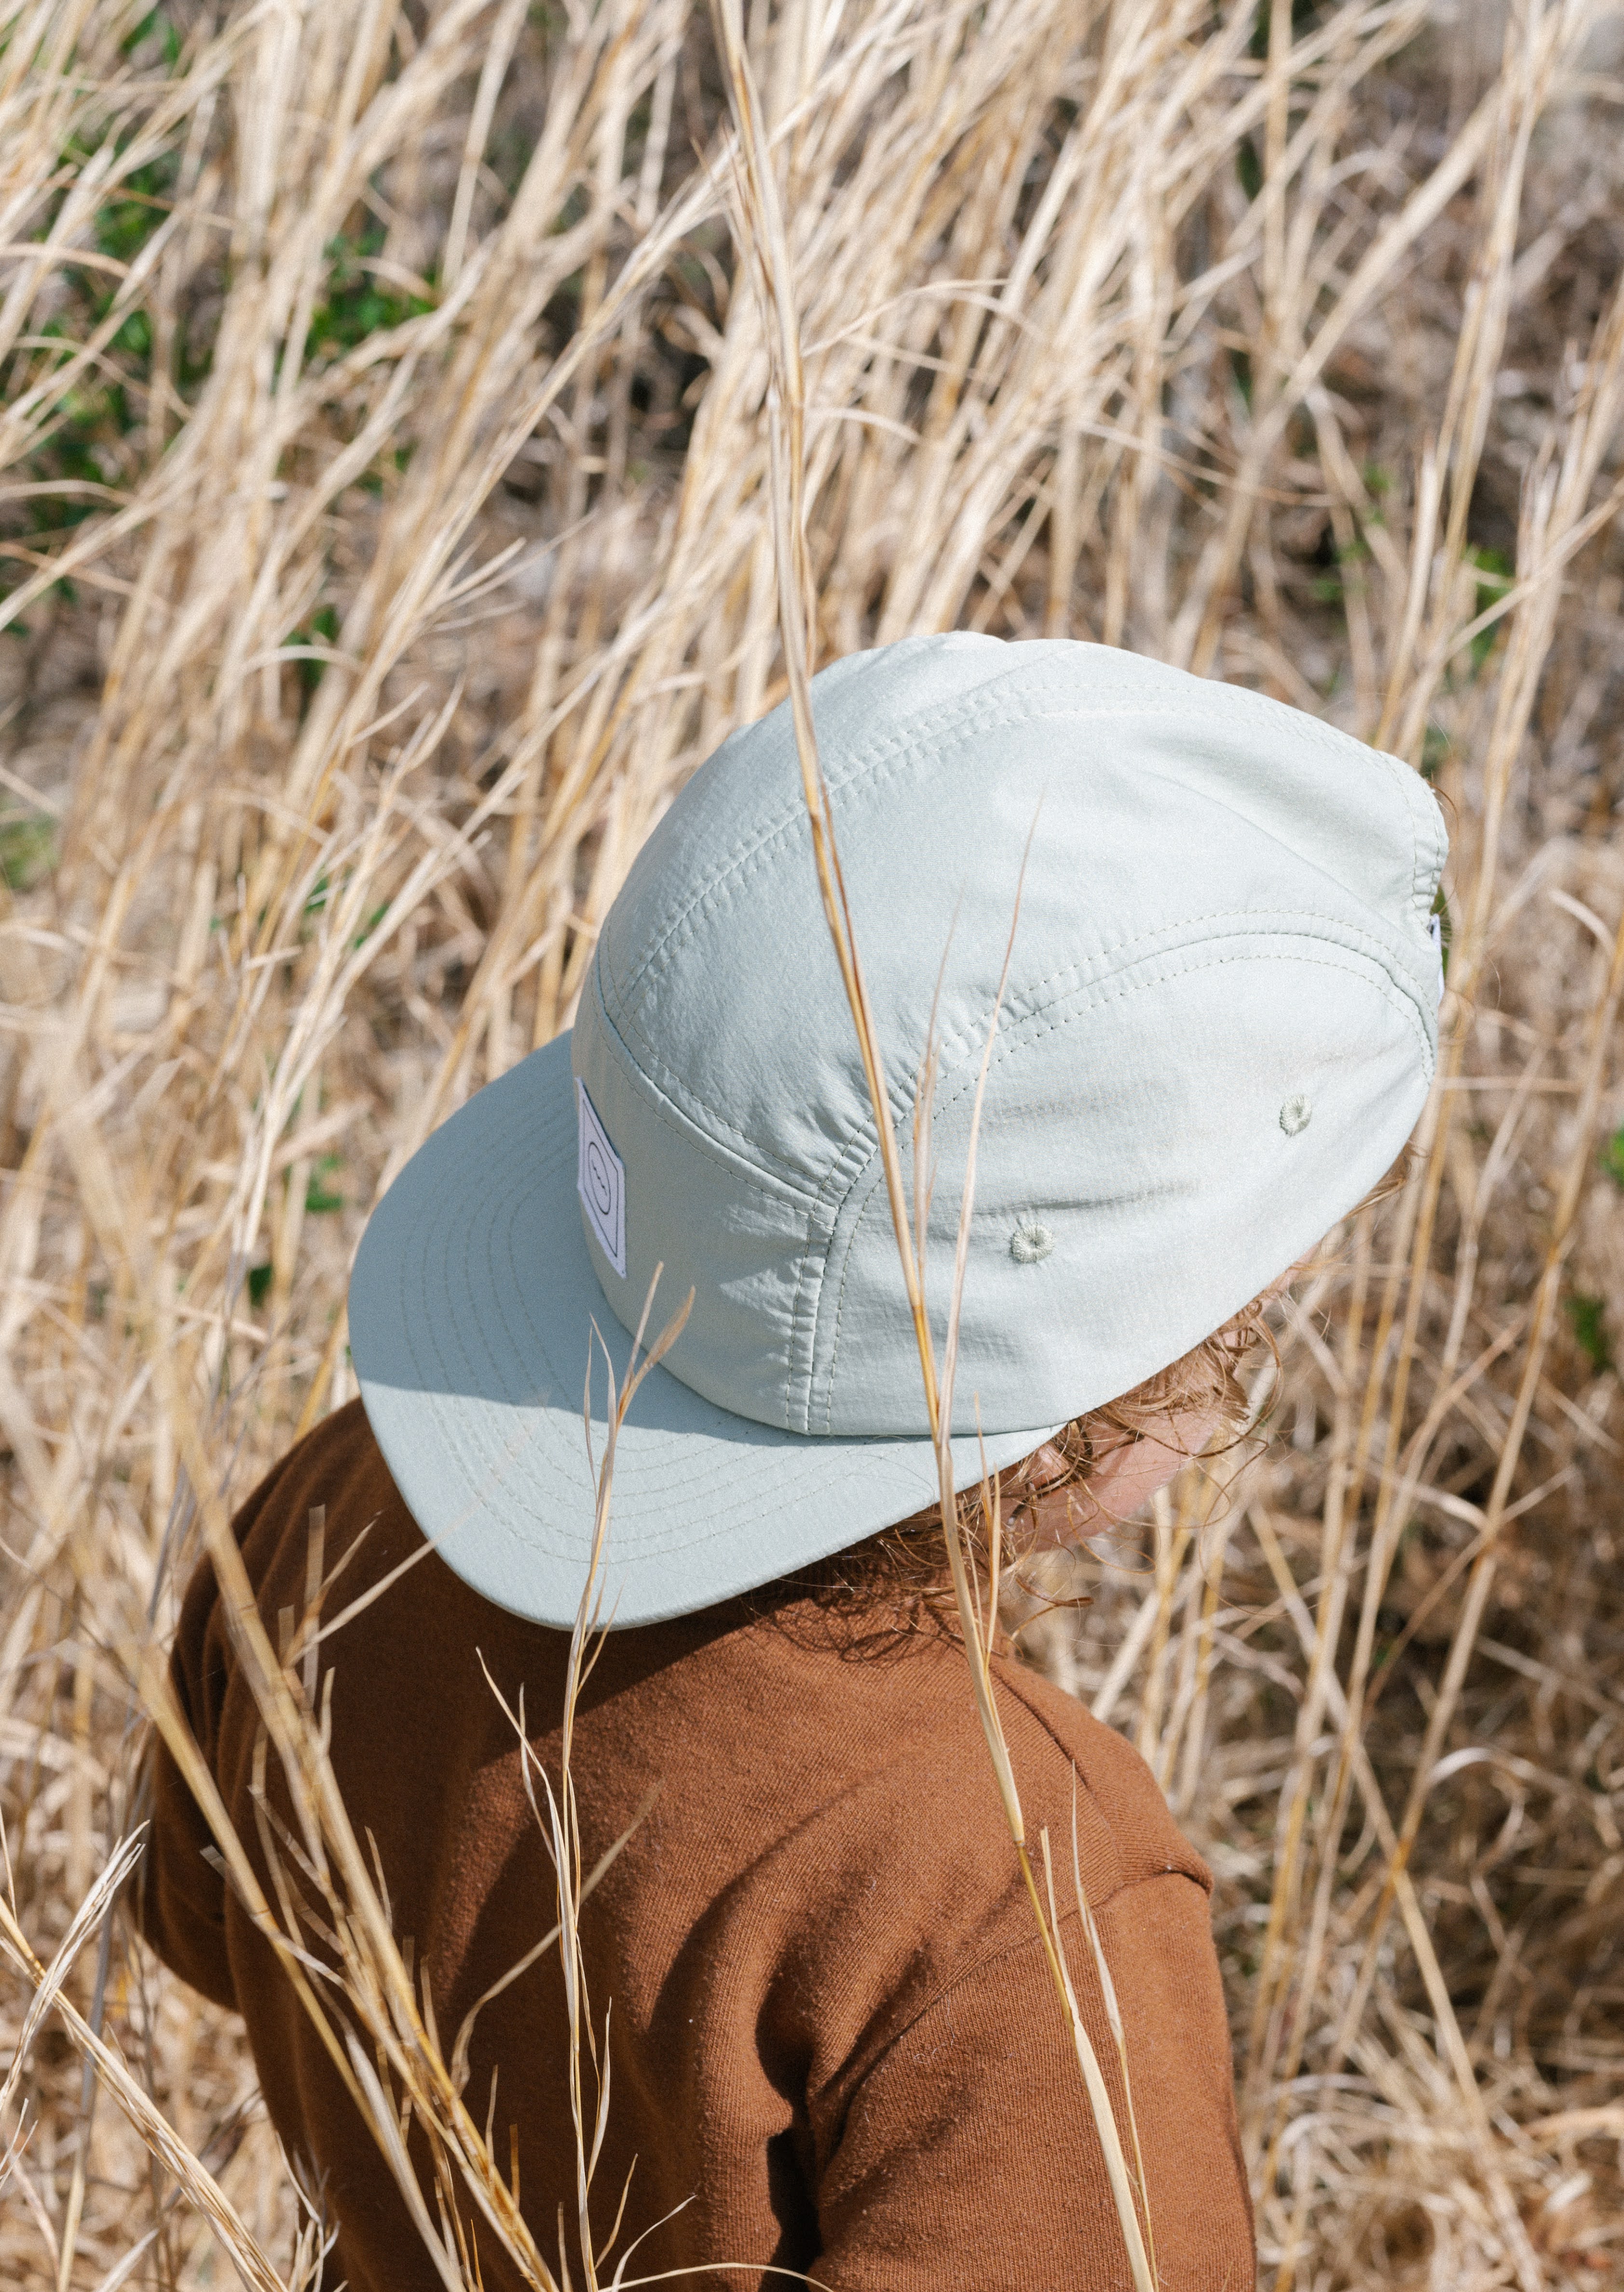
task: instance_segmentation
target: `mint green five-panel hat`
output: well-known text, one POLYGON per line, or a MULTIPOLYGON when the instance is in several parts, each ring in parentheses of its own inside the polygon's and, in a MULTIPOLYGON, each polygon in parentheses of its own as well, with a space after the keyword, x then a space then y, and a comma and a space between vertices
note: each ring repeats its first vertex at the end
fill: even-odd
MULTIPOLYGON (((941 1341, 977 1079, 1020 899, 981 1119, 953 1426, 959 1480, 1013 1463, 1073 1416, 1122 1393, 1207 1336, 1317 1242, 1387 1169, 1417 1120, 1434 1070, 1441 972, 1432 915, 1446 844, 1436 803, 1413 771, 1298 711, 1112 649, 961 634, 912 639, 831 666, 812 684, 815 718, 854 922, 908 1166, 914 1094, 934 1005, 939 1052, 927 1292, 941 1341)), ((587 1571, 595 1494, 582 1415, 597 1324, 622 1370, 658 1266, 653 1329, 694 1291, 687 1328, 637 1395, 618 1449, 605 1575, 606 1609, 623 1627, 699 1610, 841 1548, 930 1503, 937 1487, 921 1372, 858 1045, 822 908, 788 706, 732 737, 694 777, 648 839, 606 920, 574 1029, 486 1087, 432 1136, 389 1190, 365 1233, 350 1295, 353 1354, 368 1420, 409 1510, 458 1576, 502 1606, 556 1626, 574 1620, 587 1571)), ((607 1381, 599 1353, 590 1399, 600 1457, 607 1381)))

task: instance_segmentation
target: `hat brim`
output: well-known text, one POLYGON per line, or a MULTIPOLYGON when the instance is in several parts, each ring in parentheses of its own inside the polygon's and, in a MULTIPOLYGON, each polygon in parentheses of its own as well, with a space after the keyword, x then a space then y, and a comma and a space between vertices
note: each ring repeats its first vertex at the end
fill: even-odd
MULTIPOLYGON (((586 1247, 576 1195, 577 1124, 567 1035, 482 1089, 430 1138, 390 1187, 365 1231, 350 1289, 350 1345, 366 1416, 392 1476, 416 1523, 462 1581, 506 1610, 552 1626, 572 1626, 585 1586, 607 1417, 606 1343, 619 1379, 631 1344, 605 1301, 586 1247), (590 1372, 591 1457, 583 1408, 590 1372)), ((937 1463, 929 1440, 805 1436, 749 1420, 711 1403, 657 1364, 639 1388, 618 1440, 603 1576, 603 1619, 620 1628, 655 1622, 709 1607, 840 1550, 928 1505, 937 1497, 937 1463)), ((1033 1451, 1057 1427, 954 1441, 955 1484, 966 1486, 1033 1451)), ((655 1335, 681 1301, 655 1295, 648 1328, 655 1335)))

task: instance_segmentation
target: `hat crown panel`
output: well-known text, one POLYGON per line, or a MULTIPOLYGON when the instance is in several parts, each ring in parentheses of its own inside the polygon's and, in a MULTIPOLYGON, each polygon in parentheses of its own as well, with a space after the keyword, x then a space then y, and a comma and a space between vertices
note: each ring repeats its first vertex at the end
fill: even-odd
MULTIPOLYGON (((1413 1120, 1432 1061, 1435 959, 1425 932, 1443 842, 1432 797, 1404 768, 1283 706, 1103 648, 962 637, 921 640, 840 663, 814 682, 815 716, 856 936, 897 1121, 904 1131, 943 955, 933 1297, 945 1282, 972 1086, 1032 839, 982 1142, 960 1396, 980 1391, 985 1424, 1052 1422, 1054 1392, 1075 1392, 1087 1349, 1066 1338, 1087 1303, 1162 1287, 1203 1223, 1257 1223, 1256 1193, 1222 1175, 1264 1128, 1264 1158, 1286 1146, 1278 1102, 1294 1093, 1326 1102, 1290 1173, 1320 1172, 1302 1215, 1319 1216, 1329 1157, 1343 1149, 1353 1191, 1252 1284, 1259 1287, 1364 1190, 1363 1161, 1393 1155, 1413 1120), (1057 1242, 1041 1261, 1012 1258, 1002 1226, 1042 1206, 1057 1242), (1138 1224, 1115 1200, 1128 1157, 1138 1224)), ((693 1283, 695 1311, 669 1366, 721 1406, 796 1431, 921 1430, 923 1402, 861 1062, 822 908, 788 706, 733 737, 691 781, 647 843, 607 922, 578 1027, 575 1061, 628 1166, 628 1277, 598 1269, 616 1313, 634 1326, 655 1261, 671 1304, 693 1283)), ((1194 1281, 1189 1312, 1199 1320, 1257 1255, 1194 1281)), ((1234 1296, 1188 1343, 1246 1299, 1234 1296)))
MULTIPOLYGON (((1296 928, 1251 929, 1240 916, 1198 944, 1179 943, 1070 988, 1062 1000, 999 1034, 983 1104, 953 1430, 963 1433, 1055 1423, 1113 1398, 1200 1342, 1323 1237, 1326 1225, 1379 1181, 1419 1113, 1427 1085, 1421 1029, 1411 1006, 1369 954, 1296 928), (1085 1032, 1094 1054, 1088 1071, 1045 1058, 1046 1033, 1085 1032), (1282 1109, 1304 1099, 1313 1112, 1299 1131, 1282 1125, 1282 1109), (1229 1087, 1210 1087, 1213 1047, 1232 1064, 1229 1087)), ((850 1434, 928 1429, 910 1318, 895 1274, 896 1248, 877 1154, 850 1190, 829 1250, 805 1429, 850 1434)), ((939 1179, 930 1222, 929 1302, 940 1358, 973 1104, 974 1063, 944 1082, 935 1126, 939 1179)))

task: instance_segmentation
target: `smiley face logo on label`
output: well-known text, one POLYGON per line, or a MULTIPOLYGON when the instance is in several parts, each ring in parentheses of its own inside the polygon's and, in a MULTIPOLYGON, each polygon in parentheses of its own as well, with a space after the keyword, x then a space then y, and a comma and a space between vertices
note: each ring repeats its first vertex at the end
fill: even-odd
POLYGON ((576 1080, 579 1129, 577 1189, 591 1230, 616 1275, 625 1279, 625 1170, 582 1081, 576 1080))

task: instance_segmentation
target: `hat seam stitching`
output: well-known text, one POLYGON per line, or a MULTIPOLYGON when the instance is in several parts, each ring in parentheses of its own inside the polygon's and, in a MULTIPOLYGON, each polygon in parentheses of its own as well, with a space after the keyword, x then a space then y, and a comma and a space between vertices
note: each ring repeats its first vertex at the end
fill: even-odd
MULTIPOLYGON (((967 697, 937 703, 910 719, 906 729, 872 731, 832 771, 824 771, 824 783, 831 795, 851 787, 861 779, 872 784, 883 770, 899 767, 926 746, 937 719, 953 722, 969 712, 977 720, 962 725, 965 735, 987 730, 1001 714, 1007 723, 1029 721, 1032 712, 1021 704, 995 708, 967 697)), ((786 798, 781 816, 763 827, 749 843, 739 843, 705 884, 664 924, 646 951, 622 990, 629 998, 652 968, 666 969, 679 932, 727 885, 760 859, 766 848, 808 820, 803 799, 786 798)), ((993 680, 992 689, 998 690, 1007 679, 993 680)))
MULTIPOLYGON (((628 1004, 619 1017, 612 1014, 602 979, 598 979, 598 1001, 604 1025, 618 1045, 627 1066, 696 1129, 705 1122, 725 1135, 711 1142, 720 1147, 728 1138, 737 1142, 737 1149, 756 1159, 761 1177, 775 1177, 803 1199, 815 1200, 818 1188, 807 1189, 803 1173, 791 1174, 794 1166, 766 1148, 698 1094, 664 1058, 628 1004), (641 1056, 627 1037, 632 1034, 642 1046, 641 1056)), ((601 966, 594 961, 595 975, 601 966)))
MULTIPOLYGON (((1267 935, 1286 935, 1280 927, 1292 921, 1318 923, 1347 937, 1331 940, 1370 956, 1404 993, 1408 988, 1394 975, 1391 947, 1348 919, 1315 908, 1272 908, 1246 909, 1226 908, 1178 918, 1100 946, 1085 961, 1053 969, 1023 988, 1017 1006, 1030 1016, 1033 998, 1062 980, 1079 979, 1090 964, 1110 965, 1099 974, 1101 984, 1122 967, 1115 958, 1146 959, 1130 952, 1161 938, 1177 941, 1178 935, 1229 922, 1252 930, 1268 926, 1267 935)), ((624 1027, 610 1016, 600 986, 599 998, 605 1021, 621 1045, 630 1065, 695 1127, 708 1122, 757 1160, 766 1175, 784 1172, 784 1182, 804 1198, 820 1199, 849 1144, 872 1121, 872 1107, 843 1137, 809 1196, 787 1174, 792 1166, 739 1127, 702 1097, 661 1054, 654 1040, 628 1009, 624 1027), (630 1031, 643 1045, 646 1061, 640 1060, 626 1037, 630 1031)))
POLYGON ((810 1218, 807 1233, 799 1255, 795 1287, 790 1307, 786 1371, 783 1397, 783 1422, 785 1432, 809 1431, 809 1411, 815 1362, 816 1312, 815 1302, 809 1305, 810 1320, 806 1345, 807 1359, 804 1378, 797 1367, 803 1293, 815 1253, 810 1218), (806 1399, 800 1412, 804 1422, 798 1427, 792 1423, 792 1382, 806 1384, 806 1399))
POLYGON ((604 1006, 601 1021, 620 1051, 626 1069, 646 1085, 647 1104, 661 1123, 714 1162, 774 1201, 779 1201, 778 1187, 809 1209, 819 1200, 819 1189, 779 1177, 770 1164, 777 1160, 680 1083, 682 1078, 655 1056, 663 1075, 652 1074, 639 1062, 618 1026, 604 1006), (709 1138, 693 1111, 683 1104, 676 1090, 669 1089, 661 1076, 667 1076, 704 1116, 757 1157, 757 1166, 740 1168, 737 1165, 745 1158, 723 1138, 709 1138))
MULTIPOLYGON (((1210 956, 1206 961, 1182 964, 1176 970, 1162 972, 1155 978, 1122 984, 1119 972, 1111 997, 1098 996, 1089 1001, 1078 1000, 1064 1017, 1054 1018, 1036 1033, 1025 1035, 1018 1045, 1011 1038, 1004 1050, 995 1046, 989 1069, 1017 1048, 1025 1048, 1043 1036, 1072 1023, 1108 999, 1122 1000, 1154 985, 1237 961, 1266 959, 1259 955, 1236 954, 1210 956)), ((824 1379, 824 1433, 832 1435, 833 1392, 843 1326, 844 1306, 856 1230, 880 1182, 881 1174, 875 1174, 864 1193, 862 1207, 857 1210, 844 1255, 829 1364, 824 1379)), ((1431 1061, 1424 1029, 1416 1020, 1413 1004, 1387 972, 1380 965, 1392 995, 1405 1005, 1404 1015, 1419 1036, 1431 1061)), ((968 1074, 938 1102, 943 1109, 959 1101, 971 1086, 972 1079, 968 1074)), ((1298 956, 1296 960, 1317 963, 1320 966, 1339 970, 1346 967, 1331 963, 1322 956, 1298 956)), ((849 1201, 863 1174, 855 1174, 840 1207, 849 1201)), ((872 1170, 878 1153, 878 1141, 863 1169, 872 1170)), ((1101 986, 1111 985, 1110 981, 1099 982, 1101 986)))
MULTIPOLYGON (((866 1110, 841 1139, 819 1184, 816 1205, 827 1227, 819 1238, 814 1231, 814 1221, 810 1219, 792 1304, 791 1356, 797 1364, 804 1354, 805 1367, 794 1368, 796 1382, 806 1389, 799 1413, 802 1421, 799 1429, 791 1421, 790 1387, 785 1388, 785 1428, 818 1439, 810 1424, 815 1402, 817 1319, 831 1242, 839 1223, 840 1207, 878 1150, 878 1131, 871 1102, 866 1110), (815 1287, 807 1296, 807 1274, 816 1260, 815 1287), (858 1148, 863 1150, 854 1167, 847 1168, 848 1159, 858 1148), (802 1337, 803 1295, 808 1320, 802 1337)), ((895 1113, 899 1121, 907 1112, 911 1100, 895 1113)))
MULTIPOLYGON (((809 826, 803 799, 798 807, 787 801, 783 813, 759 831, 749 843, 736 844, 725 861, 684 906, 663 924, 623 984, 616 981, 616 992, 630 1001, 651 974, 663 977, 679 949, 693 935, 697 917, 765 864, 773 848, 809 826)), ((880 776, 905 765, 923 744, 914 734, 871 735, 871 751, 842 776, 824 780, 832 795, 863 777, 872 786, 880 776)))
MULTIPOLYGON (((1344 952, 1366 957, 1381 974, 1387 989, 1402 1008, 1402 1013, 1419 1040, 1429 1069, 1435 1064, 1429 1042, 1412 1000, 1401 982, 1395 980, 1387 967, 1368 956, 1363 948, 1349 946, 1344 952)), ((1238 952, 1215 956, 1204 962, 1183 964, 1179 969, 1162 973, 1158 979, 1143 981, 1118 989, 1118 1000, 1154 985, 1233 962, 1278 959, 1266 953, 1238 952)), ((1071 1024, 1081 1013, 1081 1007, 1070 1011, 1063 1017, 1052 1018, 1045 1027, 1017 1037, 1013 1029, 1004 1035, 1001 1043, 994 1045, 991 1065, 994 1065, 1018 1048, 1024 1048, 1060 1027, 1071 1024)), ((962 1098, 972 1085, 968 1073, 959 1077, 940 1102, 946 1107, 962 1098)), ((1287 958, 1339 971, 1347 968, 1320 955, 1302 954, 1287 958)), ((1026 1015, 1030 1020, 1042 1014, 1034 1012, 1026 1015)))
MULTIPOLYGON (((1395 976, 1389 957, 1391 950, 1380 939, 1344 918, 1314 908, 1260 908, 1210 911, 1119 940, 1086 961, 1057 967, 1022 989, 1019 998, 1006 998, 1004 1012, 1019 1013, 1022 1024, 1043 1008, 1033 999, 1065 979, 1103 986, 1133 964, 1154 959, 1147 954, 1130 955, 1130 964, 1112 963, 1091 981, 1082 981, 1089 963, 1107 961, 1159 938, 1170 939, 1169 953, 1176 950, 1183 935, 1201 926, 1228 923, 1242 926, 1236 936, 1255 932, 1262 938, 1306 938, 1363 955, 1379 966, 1402 994, 1409 992, 1405 982, 1395 976), (1281 926, 1313 923, 1331 927, 1325 933, 1297 932, 1281 926)), ((1198 944, 1221 944, 1218 934, 1205 930, 1198 944)), ((966 1039, 964 1030, 942 1045, 957 1046, 966 1039)))
MULTIPOLYGON (((1178 716, 1184 711, 1173 697, 1150 706, 1140 701, 1117 707, 1089 707, 1073 702, 1045 710, 1034 704, 1047 696, 1057 699, 1060 679, 1054 669, 1039 667, 1025 695, 1005 693, 1009 674, 912 718, 906 731, 870 733, 841 766, 824 774, 831 795, 863 779, 873 786, 883 767, 897 768, 927 745, 938 722, 945 720, 968 737, 1001 726, 1065 718, 1080 723, 1117 717, 1178 716)), ((631 998, 651 970, 663 971, 675 953, 678 935, 713 898, 808 815, 787 798, 785 810, 747 844, 738 844, 714 875, 662 928, 623 986, 616 980, 616 992, 631 998)), ((1226 705, 1241 704, 1245 713, 1274 719, 1275 711, 1291 718, 1293 733, 1331 754, 1344 755, 1349 748, 1379 759, 1391 771, 1405 771, 1395 759, 1338 728, 1238 685, 1216 685, 1229 697, 1226 705)), ((1401 798, 1412 838, 1411 895, 1414 900, 1416 840, 1414 817, 1407 795, 1401 798)))

